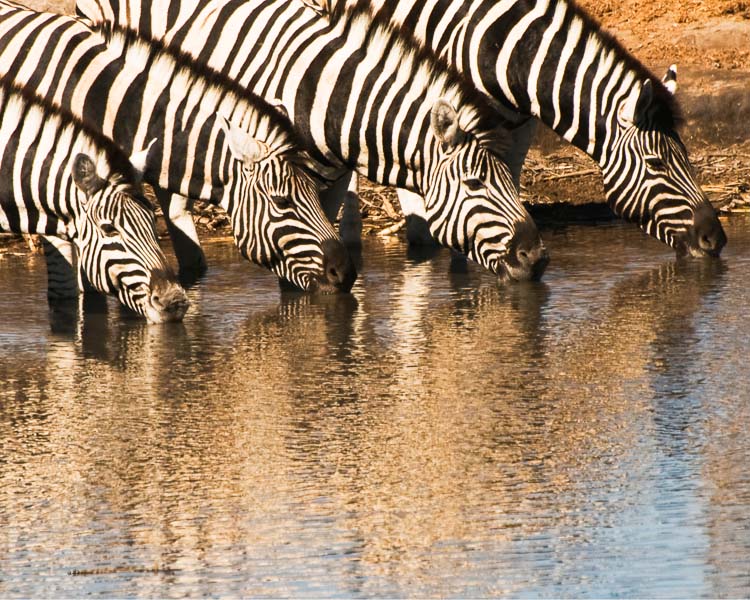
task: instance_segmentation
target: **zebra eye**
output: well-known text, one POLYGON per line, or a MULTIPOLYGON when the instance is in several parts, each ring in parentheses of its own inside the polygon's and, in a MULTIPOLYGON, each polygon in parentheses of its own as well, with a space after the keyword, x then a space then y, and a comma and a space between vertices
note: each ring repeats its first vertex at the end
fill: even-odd
POLYGON ((467 187, 471 191, 476 192, 486 187, 484 183, 481 179, 474 177, 470 178, 467 178, 462 181, 467 187))
POLYGON ((292 201, 290 197, 285 195, 272 195, 271 198, 275 205, 279 208, 284 209, 291 208, 293 205, 292 201))
POLYGON ((646 157, 645 160, 649 168, 656 171, 662 171, 667 170, 664 161, 660 157, 656 156, 651 157, 646 157))
POLYGON ((112 223, 107 221, 108 222, 101 222, 99 226, 102 231, 106 237, 114 237, 120 234, 112 223))

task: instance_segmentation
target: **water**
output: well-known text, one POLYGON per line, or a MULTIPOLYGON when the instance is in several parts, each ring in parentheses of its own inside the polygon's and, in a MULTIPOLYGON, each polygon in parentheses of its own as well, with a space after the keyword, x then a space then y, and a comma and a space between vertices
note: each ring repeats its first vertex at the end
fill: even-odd
POLYGON ((721 261, 679 263, 660 245, 628 226, 576 227, 544 233, 553 258, 543 283, 502 287, 477 268, 451 273, 448 253, 409 258, 402 243, 369 242, 353 296, 317 298, 280 292, 274 277, 241 261, 229 242, 207 245, 211 273, 190 295, 193 305, 183 325, 150 326, 121 314, 115 306, 50 316, 45 300, 45 275, 40 258, 8 257, 0 265, 0 531, 0 597, 163 596, 251 596, 742 597, 750 596, 750 384, 746 373, 750 330, 746 313, 750 264, 750 222, 735 219, 726 226, 731 240, 721 261))

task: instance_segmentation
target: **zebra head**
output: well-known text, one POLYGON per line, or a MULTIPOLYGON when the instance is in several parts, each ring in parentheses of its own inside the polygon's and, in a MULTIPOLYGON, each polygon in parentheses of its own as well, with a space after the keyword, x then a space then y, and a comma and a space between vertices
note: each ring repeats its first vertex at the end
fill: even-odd
POLYGON ((676 89, 676 70, 672 66, 663 81, 663 85, 646 80, 635 86, 629 95, 619 104, 613 128, 613 151, 600 159, 608 203, 616 214, 639 225, 644 231, 671 246, 680 255, 699 257, 719 255, 727 240, 715 211, 695 181, 686 149, 675 129, 674 103, 671 97, 676 89))
POLYGON ((349 292, 358 275, 349 254, 324 214, 315 183, 303 169, 302 154, 297 146, 286 144, 276 148, 256 139, 239 127, 224 121, 231 158, 232 184, 226 186, 221 203, 230 216, 235 240, 242 254, 250 260, 269 269, 282 279, 305 291, 324 293, 349 292))
POLYGON ((517 280, 539 279, 550 259, 534 222, 520 201, 508 167, 493 151, 492 140, 483 140, 459 127, 459 114, 450 103, 442 99, 433 106, 431 114, 431 129, 436 142, 437 162, 431 170, 431 179, 424 190, 425 216, 432 236, 441 243, 460 252, 501 277, 517 280))
POLYGON ((125 181, 120 174, 112 174, 106 179, 97 174, 95 163, 87 154, 76 154, 72 167, 73 181, 80 191, 78 195, 80 209, 75 215, 71 236, 77 248, 79 271, 97 291, 116 295, 120 302, 153 323, 182 320, 189 304, 185 291, 179 284, 158 243, 153 212, 133 184, 125 181))

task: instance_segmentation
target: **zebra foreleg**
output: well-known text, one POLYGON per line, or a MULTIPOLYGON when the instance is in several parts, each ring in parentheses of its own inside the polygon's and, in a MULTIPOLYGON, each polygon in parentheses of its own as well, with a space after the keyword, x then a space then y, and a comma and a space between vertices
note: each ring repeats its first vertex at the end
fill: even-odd
POLYGON ((339 233, 343 243, 348 246, 361 246, 362 224, 361 214, 359 206, 358 179, 356 172, 348 172, 334 182, 329 188, 321 191, 320 198, 324 212, 329 220, 334 224, 341 210, 341 219, 339 223, 339 233), (343 211, 341 209, 343 203, 343 211))
POLYGON ((207 269, 206 258, 199 241, 192 215, 192 200, 156 187, 154 190, 161 207, 179 266, 180 278, 184 281, 193 281, 203 275, 207 269))
MULTIPOLYGON (((427 223, 424 202, 422 196, 404 189, 398 188, 397 194, 403 212, 406 218, 406 229, 408 242, 411 246, 424 248, 435 247, 439 245, 431 234, 427 223)), ((467 260, 466 256, 454 250, 451 250, 451 260, 449 271, 455 273, 462 273, 467 271, 467 260)))
POLYGON ((47 269, 48 283, 48 302, 53 303, 77 299, 79 291, 79 279, 77 273, 74 244, 67 240, 54 236, 41 236, 47 269))
POLYGON ((510 148, 505 153, 504 160, 508 166, 512 176, 516 188, 520 193, 520 178, 524 162, 525 162, 529 149, 535 135, 539 121, 535 118, 531 117, 518 126, 511 130, 511 136, 512 140, 510 148))
POLYGON ((407 239, 410 245, 417 246, 436 246, 437 242, 431 235, 426 219, 426 213, 423 197, 413 192, 399 188, 397 194, 401 207, 403 213, 406 219, 406 227, 407 239))

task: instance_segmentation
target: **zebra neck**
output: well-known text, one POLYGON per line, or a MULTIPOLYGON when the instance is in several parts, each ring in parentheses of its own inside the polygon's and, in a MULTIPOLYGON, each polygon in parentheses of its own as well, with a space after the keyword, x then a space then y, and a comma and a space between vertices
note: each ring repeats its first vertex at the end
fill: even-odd
MULTIPOLYGON (((606 151, 617 131, 617 111, 621 104, 636 88, 638 77, 615 48, 605 42, 587 19, 580 16, 580 12, 566 2, 540 0, 524 4, 531 5, 524 18, 513 22, 513 27, 506 27, 506 38, 498 54, 494 77, 484 79, 489 82, 484 91, 510 105, 522 114, 535 116, 568 142, 585 152, 603 166, 607 159, 606 151)), ((477 72, 481 69, 473 63, 471 73, 477 72)))

